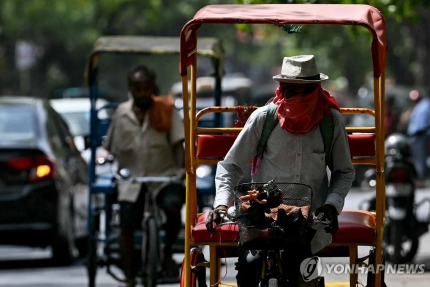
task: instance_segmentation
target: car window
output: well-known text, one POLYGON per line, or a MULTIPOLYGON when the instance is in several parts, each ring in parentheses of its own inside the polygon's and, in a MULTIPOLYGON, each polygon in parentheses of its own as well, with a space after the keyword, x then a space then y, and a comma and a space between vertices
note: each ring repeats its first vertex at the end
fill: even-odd
POLYGON ((71 141, 73 141, 73 138, 70 132, 69 128, 67 124, 61 116, 55 112, 54 111, 54 116, 56 119, 55 123, 57 127, 61 140, 63 147, 67 148, 68 149, 72 149, 71 141))
POLYGON ((62 113, 61 115, 66 122, 69 128, 70 132, 73 136, 77 136, 88 135, 89 133, 89 124, 89 112, 71 112, 67 113, 62 113))
POLYGON ((48 131, 56 147, 64 150, 68 152, 71 148, 70 141, 72 138, 68 129, 67 125, 61 117, 55 111, 55 110, 48 106, 48 118, 49 118, 47 123, 48 127, 48 131))
POLYGON ((34 110, 30 107, 25 106, 21 105, 9 105, 5 106, 0 106, 0 139, 12 140, 31 139, 37 138, 38 135, 38 131, 36 123, 36 116, 34 110))

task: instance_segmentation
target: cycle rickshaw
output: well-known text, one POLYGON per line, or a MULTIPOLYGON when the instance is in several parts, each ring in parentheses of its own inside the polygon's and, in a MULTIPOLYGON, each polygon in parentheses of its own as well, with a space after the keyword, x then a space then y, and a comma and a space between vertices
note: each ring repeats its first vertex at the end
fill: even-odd
MULTIPOLYGON (((89 87, 91 104, 90 117, 91 128, 89 137, 86 142, 91 151, 89 170, 89 176, 90 192, 88 209, 89 249, 86 263, 89 281, 89 286, 96 286, 97 269, 105 267, 108 274, 118 281, 124 281, 114 268, 119 266, 118 243, 118 207, 115 203, 116 195, 115 170, 107 174, 97 172, 96 165, 97 150, 102 144, 103 138, 106 134, 110 123, 110 118, 100 117, 99 112, 106 109, 107 114, 112 114, 119 102, 127 100, 127 90, 125 83, 127 70, 138 63, 143 63, 154 69, 157 74, 166 73, 165 65, 176 70, 179 52, 179 37, 125 36, 105 36, 98 39, 90 56, 86 72, 87 83, 89 87), (108 95, 110 103, 98 109, 96 107, 96 101, 101 95, 101 91, 108 90, 105 83, 117 78, 123 80, 123 88, 116 94, 109 91, 108 95), (104 72, 108 69, 116 71, 113 76, 104 72), (158 62, 152 59, 158 56, 158 62), (111 59, 116 56, 120 58, 111 59)), ((197 54, 203 58, 210 61, 214 71, 212 76, 215 83, 214 96, 215 102, 219 105, 221 98, 221 87, 223 51, 220 41, 214 38, 204 38, 199 42, 197 54)), ((158 266, 156 254, 148 254, 149 259, 152 266, 158 266)), ((183 243, 180 238, 174 247, 177 251, 182 251, 183 243)), ((179 76, 175 79, 176 72, 171 71, 171 84, 179 80, 179 76)), ((139 250, 143 235, 136 236, 136 245, 139 250)), ((218 123, 222 119, 218 116, 211 120, 218 123)), ((158 282, 151 282, 150 286, 155 286, 158 282)), ((153 269, 147 273, 154 273, 153 269)))
MULTIPOLYGON (((206 230, 205 223, 206 214, 197 213, 195 187, 196 177, 195 170, 200 164, 216 163, 224 157, 240 131, 240 127, 222 128, 199 128, 197 122, 202 115, 210 113, 236 112, 239 107, 222 107, 216 106, 208 107, 200 111, 196 110, 197 45, 199 41, 198 29, 205 25, 230 24, 269 24, 279 28, 285 24, 304 25, 347 25, 364 27, 372 37, 371 47, 374 81, 374 109, 358 108, 341 108, 343 114, 366 114, 375 118, 375 127, 346 127, 353 164, 367 164, 376 166, 376 212, 372 213, 360 210, 344 210, 339 217, 339 230, 333 237, 332 243, 320 252, 319 256, 338 257, 349 257, 349 264, 359 264, 364 258, 358 258, 358 246, 366 246, 375 247, 374 264, 379 267, 383 260, 381 243, 383 233, 385 210, 384 153, 384 107, 386 47, 385 25, 383 17, 377 9, 368 5, 306 4, 246 4, 242 5, 209 5, 199 10, 191 20, 184 25, 180 35, 181 44, 180 63, 180 73, 182 77, 184 110, 190 113, 184 113, 184 122, 186 133, 186 166, 187 170, 186 187, 187 192, 186 201, 185 252, 181 277, 181 287, 206 286, 206 282, 200 283, 201 275, 199 269, 208 267, 210 271, 210 286, 221 286, 221 258, 225 257, 224 252, 231 247, 237 248, 239 231, 236 224, 225 224, 211 234, 206 230), (202 262, 202 254, 199 248, 203 246, 209 246, 209 262, 202 262), (188 81, 192 82, 188 89, 188 81)), ((358 274, 351 272, 348 283, 336 286, 357 286, 358 274)), ((382 286, 383 277, 382 272, 376 272, 372 286, 382 286)))

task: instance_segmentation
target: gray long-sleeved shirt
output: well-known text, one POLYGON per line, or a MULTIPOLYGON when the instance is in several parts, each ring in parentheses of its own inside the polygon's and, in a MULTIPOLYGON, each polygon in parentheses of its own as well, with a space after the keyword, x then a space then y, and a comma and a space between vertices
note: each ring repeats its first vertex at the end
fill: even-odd
MULTIPOLYGON (((313 191, 313 203, 312 210, 327 203, 334 206, 339 214, 344 206, 344 200, 356 175, 351 161, 347 136, 342 116, 339 111, 332 109, 334 124, 334 132, 332 144, 332 155, 333 163, 330 184, 328 179, 322 135, 318 126, 306 134, 292 134, 281 128, 278 123, 268 139, 265 152, 258 168, 253 177, 253 182, 267 182, 272 179, 278 182, 297 182, 309 185, 313 191)), ((267 105, 254 111, 223 161, 218 163, 215 181, 216 185, 216 195, 214 203, 214 207, 221 205, 229 205, 233 197, 233 190, 244 175, 244 168, 256 154, 266 115, 267 105)))

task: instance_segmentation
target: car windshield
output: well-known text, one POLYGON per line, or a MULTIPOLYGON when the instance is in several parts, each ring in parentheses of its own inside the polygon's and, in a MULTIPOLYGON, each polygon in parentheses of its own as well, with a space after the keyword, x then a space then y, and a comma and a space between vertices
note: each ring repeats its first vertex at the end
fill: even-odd
POLYGON ((88 135, 90 130, 89 123, 89 112, 85 111, 86 112, 74 112, 62 113, 61 115, 66 122, 69 127, 70 133, 74 136, 79 136, 88 135))
POLYGON ((29 107, 21 106, 16 106, 8 105, 6 106, 0 106, 0 140, 14 140, 33 139, 37 137, 37 128, 35 118, 35 114, 33 110, 29 107))

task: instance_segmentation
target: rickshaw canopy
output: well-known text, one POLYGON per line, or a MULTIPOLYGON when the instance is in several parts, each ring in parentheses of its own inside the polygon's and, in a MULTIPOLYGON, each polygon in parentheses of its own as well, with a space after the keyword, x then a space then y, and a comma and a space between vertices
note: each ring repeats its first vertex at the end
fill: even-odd
MULTIPOLYGON (((227 4, 225 5, 209 5, 199 10, 195 15, 193 19, 186 23, 183 28, 181 34, 181 40, 180 74, 183 76, 187 74, 187 69, 199 48, 198 46, 196 51, 196 36, 198 28, 203 24, 213 24, 218 23, 229 24, 272 24, 279 27, 285 24, 289 24, 348 25, 353 25, 362 26, 368 29, 371 33, 373 38, 371 47, 373 60, 374 76, 379 77, 384 69, 386 62, 386 52, 387 48, 386 44, 385 23, 382 14, 375 8, 369 5, 347 4, 258 4, 231 5, 227 4)), ((200 46, 200 37, 197 45, 200 46)))
MULTIPOLYGON (((91 53, 112 52, 140 53, 161 54, 179 54, 180 50, 179 37, 168 37, 146 36, 103 36, 98 39, 94 45, 93 52, 91 53)), ((217 38, 200 38, 198 45, 198 54, 204 56, 221 59, 223 55, 223 51, 220 42, 217 38)))
MULTIPOLYGON (((125 53, 148 54, 180 54, 180 44, 179 37, 143 36, 101 36, 96 42, 91 53, 89 63, 89 69, 96 69, 98 65, 98 56, 102 53, 125 53)), ((221 77, 223 73, 223 61, 224 53, 220 39, 209 37, 203 37, 199 39, 197 55, 210 58, 216 68, 221 77)), ((88 83, 95 79, 87 79, 87 83, 88 83)))

